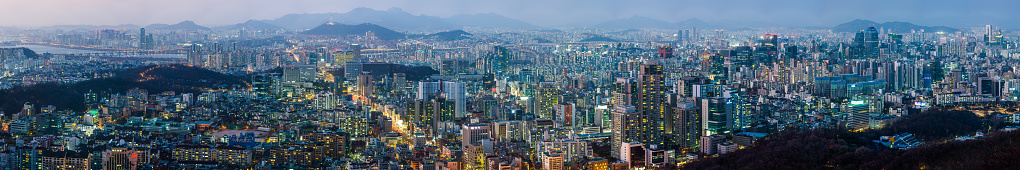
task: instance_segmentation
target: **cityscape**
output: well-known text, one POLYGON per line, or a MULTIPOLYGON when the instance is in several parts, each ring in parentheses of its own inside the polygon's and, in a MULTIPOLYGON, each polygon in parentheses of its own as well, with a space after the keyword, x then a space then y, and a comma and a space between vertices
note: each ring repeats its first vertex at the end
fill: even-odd
POLYGON ((1017 169, 1020 157, 1020 17, 1014 9, 1020 2, 998 1, 965 3, 937 0, 925 7, 904 7, 906 3, 869 0, 823 3, 778 0, 762 6, 721 2, 539 1, 478 2, 463 0, 402 1, 207 1, 155 2, 88 0, 79 1, 15 1, 0 10, 0 62, 0 169, 109 170, 185 169, 446 170, 619 170, 642 169, 1017 169))

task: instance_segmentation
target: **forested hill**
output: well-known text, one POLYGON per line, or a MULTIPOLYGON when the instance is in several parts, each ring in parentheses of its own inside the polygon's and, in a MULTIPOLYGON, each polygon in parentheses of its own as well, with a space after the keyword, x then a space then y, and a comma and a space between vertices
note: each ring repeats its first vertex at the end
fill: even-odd
POLYGON ((112 71, 115 77, 87 80, 71 84, 43 83, 30 86, 16 87, 9 89, 0 90, 0 111, 10 114, 20 112, 24 103, 32 103, 38 108, 53 104, 59 110, 69 109, 76 111, 84 111, 85 107, 84 100, 84 94, 91 91, 101 96, 120 93, 124 94, 127 90, 135 88, 146 89, 150 94, 171 91, 179 93, 200 93, 208 89, 221 88, 247 88, 249 84, 244 76, 228 75, 205 69, 181 65, 159 65, 112 71))
POLYGON ((968 111, 940 110, 933 110, 911 115, 885 128, 860 132, 851 132, 841 129, 793 130, 771 135, 751 146, 731 153, 708 158, 703 158, 684 165, 681 169, 927 169, 1008 169, 1016 166, 1009 163, 1020 159, 1020 134, 1013 132, 994 132, 988 138, 957 142, 952 141, 957 136, 973 135, 977 132, 989 129, 989 121, 968 111), (872 143, 881 136, 890 136, 900 133, 911 133, 923 143, 920 147, 903 150, 885 148, 872 143))

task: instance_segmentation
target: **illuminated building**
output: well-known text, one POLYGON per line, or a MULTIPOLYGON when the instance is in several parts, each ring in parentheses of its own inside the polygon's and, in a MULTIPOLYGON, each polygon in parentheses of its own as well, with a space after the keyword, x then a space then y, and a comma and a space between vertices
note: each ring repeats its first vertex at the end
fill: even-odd
POLYGON ((581 126, 583 122, 574 121, 579 119, 582 116, 576 114, 576 110, 575 105, 569 104, 554 104, 553 107, 553 112, 555 116, 554 120, 561 123, 566 126, 571 126, 577 124, 581 126))
POLYGON ((543 82, 539 84, 539 94, 536 96, 537 100, 536 106, 538 111, 538 115, 540 118, 551 119, 557 118, 554 114, 553 106, 560 103, 559 99, 560 91, 556 88, 554 83, 550 82, 543 82))
POLYGON ((720 97, 701 98, 700 108, 701 112, 702 131, 701 135, 705 136, 708 135, 725 134, 730 133, 734 126, 734 122, 733 111, 734 113, 733 105, 728 98, 720 97))
POLYGON ((372 82, 373 77, 371 73, 367 72, 363 72, 357 79, 357 85, 358 99, 362 101, 367 101, 371 98, 374 97, 374 93, 375 83, 372 82))
POLYGON ((587 170, 609 170, 609 163, 607 159, 603 158, 592 158, 594 159, 590 159, 587 164, 588 168, 587 170))
POLYGON ((622 105, 633 105, 637 102, 640 101, 638 91, 638 87, 635 79, 631 78, 617 78, 613 85, 613 91, 611 103, 615 106, 622 105))
POLYGON ((702 154, 709 155, 713 155, 719 153, 718 147, 718 143, 719 144, 725 141, 726 137, 726 136, 715 134, 717 135, 706 136, 702 136, 699 143, 700 145, 700 151, 702 154))
POLYGON ((879 39, 879 34, 875 27, 869 27, 865 32, 864 43, 865 51, 864 49, 865 56, 866 58, 873 59, 877 59, 879 56, 880 52, 879 50, 880 46, 879 39))
POLYGON ((216 158, 212 148, 208 146, 198 145, 178 145, 173 148, 172 155, 173 159, 179 161, 215 161, 216 158))
POLYGON ((452 112, 455 118, 461 118, 466 116, 466 85, 464 82, 456 81, 444 81, 426 80, 418 83, 418 90, 416 94, 418 100, 422 100, 433 99, 438 97, 442 97, 446 100, 450 101, 454 104, 452 112))
POLYGON ((702 124, 701 121, 702 116, 694 103, 688 102, 678 103, 673 109, 674 122, 673 129, 673 141, 669 142, 677 149, 684 150, 694 149, 697 145, 701 134, 701 128, 702 124))
POLYGON ((564 168, 564 159, 562 155, 554 153, 544 153, 542 161, 542 169, 545 170, 563 170, 564 168))
POLYGON ((644 61, 639 72, 639 79, 638 84, 641 102, 636 109, 642 114, 641 123, 642 127, 641 130, 642 136, 640 140, 643 144, 664 146, 664 142, 663 138, 666 131, 667 124, 671 124, 672 117, 668 114, 672 111, 667 106, 665 79, 661 65, 655 60, 644 61))
POLYGON ((621 156, 619 151, 623 143, 629 143, 633 141, 637 141, 641 134, 640 128, 641 114, 637 112, 636 107, 629 105, 618 105, 613 109, 612 132, 612 155, 618 158, 621 156))
POLYGON ((348 62, 355 58, 355 52, 353 51, 337 51, 334 56, 334 61, 335 65, 340 66, 345 66, 347 63, 348 62))
POLYGON ((846 126, 849 130, 862 130, 870 127, 870 120, 871 118, 882 114, 883 102, 880 97, 877 97, 873 95, 856 95, 846 105, 844 109, 846 126))
POLYGON ((103 164, 104 169, 123 169, 134 170, 140 168, 140 167, 149 163, 149 158, 147 149, 141 148, 134 148, 114 147, 108 149, 102 153, 104 163, 103 164))
POLYGON ((462 125, 461 135, 462 133, 462 144, 470 144, 468 143, 476 144, 480 144, 481 139, 488 139, 490 134, 490 125, 483 123, 470 123, 462 125))
POLYGON ((89 166, 91 158, 89 152, 73 151, 64 151, 42 150, 42 156, 40 161, 40 165, 41 169, 60 169, 79 170, 90 169, 89 166))
POLYGON ((588 145, 587 141, 580 141, 559 139, 555 139, 551 141, 543 141, 539 146, 539 152, 559 154, 565 162, 578 162, 581 158, 590 157, 593 155, 591 146, 588 145))

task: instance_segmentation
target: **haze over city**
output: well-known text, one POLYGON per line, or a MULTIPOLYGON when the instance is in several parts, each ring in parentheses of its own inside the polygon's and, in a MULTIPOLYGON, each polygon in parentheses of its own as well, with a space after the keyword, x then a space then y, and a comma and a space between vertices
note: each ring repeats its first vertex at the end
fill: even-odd
POLYGON ((691 0, 647 0, 625 1, 603 0, 586 1, 581 0, 548 1, 536 0, 502 1, 451 0, 420 1, 416 0, 378 0, 368 1, 302 0, 292 1, 270 0, 218 0, 214 1, 198 0, 159 1, 151 0, 34 0, 30 1, 8 0, 0 10, 0 15, 17 17, 0 17, 0 25, 12 26, 89 25, 109 25, 132 24, 141 26, 160 23, 171 24, 190 19, 201 25, 218 26, 240 23, 249 20, 271 20, 287 14, 322 13, 342 13, 361 7, 382 10, 398 8, 412 14, 445 17, 463 14, 480 14, 493 13, 541 26, 586 26, 614 19, 642 16, 670 22, 676 22, 694 18, 710 22, 719 22, 742 26, 830 26, 856 19, 867 19, 881 22, 902 21, 925 25, 976 26, 992 23, 1001 25, 1019 20, 1020 12, 1012 8, 1020 6, 1020 2, 1005 0, 985 0, 967 1, 945 0, 912 0, 894 1, 872 0, 839 0, 835 1, 793 0, 768 1, 744 0, 709 1, 691 0))
POLYGON ((1016 169, 1020 154, 1020 41, 1020 1, 878 0, 678 0, 555 0, 551 1, 423 0, 9 0, 0 3, 0 122, 0 169, 149 170, 175 169, 408 170, 607 170, 738 169, 1016 169))

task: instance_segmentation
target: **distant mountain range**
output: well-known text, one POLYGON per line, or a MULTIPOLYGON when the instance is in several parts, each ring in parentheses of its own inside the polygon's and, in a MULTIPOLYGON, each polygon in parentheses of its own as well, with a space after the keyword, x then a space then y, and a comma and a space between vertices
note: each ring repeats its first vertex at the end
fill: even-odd
POLYGON ((370 32, 380 39, 390 40, 410 38, 427 39, 446 41, 451 41, 467 39, 471 39, 474 35, 461 30, 446 31, 430 34, 414 34, 410 35, 398 32, 379 25, 369 23, 365 23, 356 25, 351 25, 339 23, 334 23, 330 22, 300 33, 310 35, 326 35, 349 36, 363 36, 370 32))
POLYGON ((360 24, 356 25, 349 25, 340 23, 336 23, 330 22, 319 26, 309 30, 302 32, 302 34, 313 35, 328 35, 349 36, 353 35, 358 36, 363 36, 367 34, 365 33, 372 32, 377 38, 388 40, 401 39, 406 37, 406 35, 378 25, 367 23, 360 24))
POLYGON ((262 20, 266 23, 276 25, 283 26, 289 29, 300 30, 313 28, 327 22, 332 22, 352 25, 366 23, 371 23, 397 30, 429 32, 440 30, 448 30, 461 29, 465 27, 498 28, 510 28, 527 29, 542 28, 521 21, 494 14, 482 14, 458 15, 447 18, 423 15, 413 15, 398 8, 393 8, 383 11, 366 8, 357 8, 345 13, 298 14, 290 14, 271 20, 262 20))
POLYGON ((243 23, 232 25, 216 27, 213 29, 222 30, 238 30, 242 29, 251 30, 277 30, 286 29, 286 28, 279 26, 267 23, 263 21, 254 20, 250 20, 243 23))
POLYGON ((925 30, 925 32, 944 32, 951 33, 959 30, 954 28, 943 26, 921 26, 917 25, 907 22, 892 22, 878 23, 873 21, 867 20, 858 19, 852 21, 834 26, 832 29, 833 32, 857 32, 868 28, 869 27, 875 27, 881 29, 891 29, 893 33, 910 33, 911 30, 925 30))
POLYGON ((146 29, 155 30, 176 30, 197 31, 211 31, 211 29, 207 27, 201 26, 196 24, 192 21, 186 21, 188 20, 175 24, 171 25, 163 24, 152 24, 145 27, 146 29))
POLYGON ((693 27, 704 28, 715 28, 720 26, 713 25, 698 19, 694 18, 679 22, 671 22, 663 21, 641 16, 632 16, 634 17, 617 19, 604 22, 590 26, 590 28, 603 29, 639 29, 646 28, 669 29, 676 29, 693 27))

